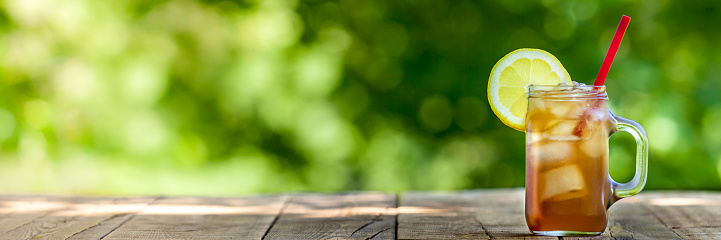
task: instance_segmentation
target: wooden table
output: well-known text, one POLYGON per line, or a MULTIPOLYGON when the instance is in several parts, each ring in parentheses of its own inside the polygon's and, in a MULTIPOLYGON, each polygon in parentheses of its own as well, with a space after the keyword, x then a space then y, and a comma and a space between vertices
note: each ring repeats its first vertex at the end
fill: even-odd
MULTIPOLYGON (((531 236, 525 224, 522 188, 453 192, 407 192, 399 195, 374 192, 324 193, 300 193, 228 198, 204 197, 124 197, 114 198, 100 197, 0 195, 0 239, 266 239, 559 239, 555 237, 531 236)), ((646 191, 639 195, 623 200, 611 207, 609 228, 601 235, 589 239, 721 239, 721 193, 693 191, 646 191)), ((565 236, 563 239, 580 239, 565 236)))

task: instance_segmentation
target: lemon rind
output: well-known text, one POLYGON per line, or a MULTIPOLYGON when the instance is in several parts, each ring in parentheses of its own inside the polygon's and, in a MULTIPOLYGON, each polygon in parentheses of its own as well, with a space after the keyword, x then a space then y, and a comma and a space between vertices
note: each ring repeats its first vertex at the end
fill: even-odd
MULTIPOLYGON (((525 116, 521 117, 511 114, 510 107, 506 107, 502 104, 498 95, 499 89, 502 85, 497 81, 500 78, 501 72, 511 65, 515 60, 522 58, 527 58, 531 60, 538 59, 542 60, 548 63, 552 71, 558 74, 561 82, 568 84, 572 84, 570 76, 559 60, 554 56, 546 51, 540 49, 522 48, 513 51, 507 54, 496 63, 493 68, 489 77, 488 88, 488 99, 492 110, 503 123, 508 126, 519 131, 525 131, 526 125, 525 116), (506 113, 501 113, 495 106, 503 106, 506 113), (494 79, 494 75, 499 77, 494 79)), ((525 89, 525 94, 529 93, 527 86, 525 89)))

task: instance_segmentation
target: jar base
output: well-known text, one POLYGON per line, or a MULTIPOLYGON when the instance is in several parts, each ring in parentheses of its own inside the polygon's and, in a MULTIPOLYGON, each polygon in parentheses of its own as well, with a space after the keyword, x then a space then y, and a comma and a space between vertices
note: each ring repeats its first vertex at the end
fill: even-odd
POLYGON ((570 231, 531 231, 534 235, 555 236, 593 236, 601 234, 603 232, 590 232, 570 231))

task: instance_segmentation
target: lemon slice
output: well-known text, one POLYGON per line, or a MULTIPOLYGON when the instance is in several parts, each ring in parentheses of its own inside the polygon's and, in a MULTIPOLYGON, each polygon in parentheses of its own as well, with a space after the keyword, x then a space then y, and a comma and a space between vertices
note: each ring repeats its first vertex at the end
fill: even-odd
POLYGON ((502 122, 508 126, 520 131, 525 131, 526 127, 526 117, 528 101, 527 96, 529 85, 557 85, 560 83, 572 84, 570 76, 560 62, 551 54, 543 50, 523 48, 514 51, 508 54, 499 60, 492 69, 488 85, 488 94, 489 102, 493 111, 502 122))

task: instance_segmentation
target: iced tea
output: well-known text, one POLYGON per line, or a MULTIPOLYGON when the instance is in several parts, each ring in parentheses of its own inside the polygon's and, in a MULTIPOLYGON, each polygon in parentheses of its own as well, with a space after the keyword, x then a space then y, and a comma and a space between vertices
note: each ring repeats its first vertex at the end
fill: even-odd
POLYGON ((529 228, 535 233, 555 235, 559 232, 572 234, 577 233, 598 234, 605 230, 607 223, 607 208, 610 204, 612 191, 608 173, 608 139, 615 125, 611 123, 612 118, 607 106, 607 97, 604 88, 579 87, 555 88, 539 88, 532 85, 529 97, 527 118, 526 141, 526 218, 529 228))

